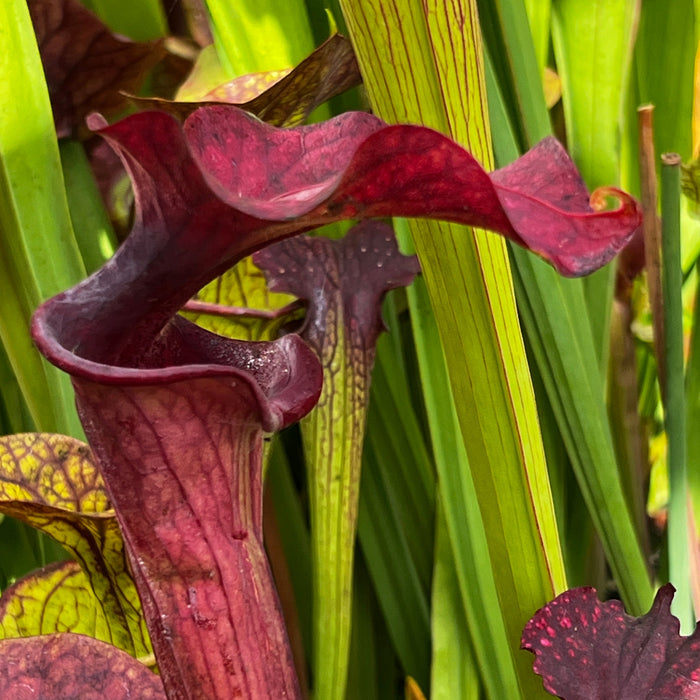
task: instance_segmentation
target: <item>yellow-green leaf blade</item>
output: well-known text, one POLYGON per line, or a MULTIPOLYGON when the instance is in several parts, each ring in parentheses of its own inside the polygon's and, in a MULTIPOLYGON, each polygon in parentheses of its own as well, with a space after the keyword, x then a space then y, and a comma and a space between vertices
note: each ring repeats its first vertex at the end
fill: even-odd
POLYGON ((193 302, 185 310, 184 315, 204 328, 220 335, 245 340, 271 340, 277 337, 283 325, 303 316, 303 310, 293 305, 297 298, 292 295, 269 290, 263 274, 249 256, 199 291, 193 302))
POLYGON ((78 282, 85 274, 72 229, 66 201, 52 114, 42 68, 25 0, 9 0, 0 4, 0 100, 3 110, 0 122, 0 336, 36 425, 40 429, 82 434, 75 411, 69 379, 43 360, 35 350, 29 334, 30 315, 42 301, 78 282))
POLYGON ((64 632, 85 634, 113 644, 109 624, 84 572, 76 561, 65 561, 49 565, 22 578, 5 591, 0 599, 0 634, 3 639, 64 632))
MULTIPOLYGON (((511 651, 517 663, 522 692, 528 697, 540 697, 543 691, 531 679, 527 662, 518 652, 520 630, 528 610, 535 609, 565 582, 533 396, 517 320, 504 244, 495 237, 454 226, 415 222, 410 225, 441 332, 460 421, 486 526, 500 603, 504 609, 511 651)), ((379 115, 391 121, 417 121, 445 131, 468 147, 487 164, 491 164, 481 87, 483 83, 475 3, 430 4, 407 2, 341 3, 373 106, 379 115)))

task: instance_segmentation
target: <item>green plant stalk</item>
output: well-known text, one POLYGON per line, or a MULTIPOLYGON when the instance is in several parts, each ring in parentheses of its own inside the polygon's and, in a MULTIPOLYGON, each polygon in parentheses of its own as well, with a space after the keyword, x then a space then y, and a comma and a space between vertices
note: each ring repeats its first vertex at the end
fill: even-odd
POLYGON ((86 275, 70 222, 52 116, 41 64, 25 0, 8 0, 0 4, 0 101, 4 113, 0 122, 0 336, 37 429, 81 436, 82 432, 74 406, 72 389, 68 377, 44 361, 35 350, 29 334, 30 315, 43 300, 79 282, 86 275))
MULTIPOLYGON (((450 225, 415 221, 410 225, 440 329, 462 431, 485 524, 498 596, 506 623, 508 647, 515 660, 521 692, 527 698, 543 697, 542 686, 532 680, 531 661, 518 651, 521 628, 531 614, 565 584, 533 393, 517 320, 504 242, 495 236, 450 225)), ((342 7, 359 60, 369 98, 376 113, 392 122, 419 122, 442 130, 469 148, 483 162, 490 165, 480 37, 474 2, 456 2, 446 5, 407 1, 399 2, 342 2, 342 7)))
POLYGON ((664 338, 666 373, 666 389, 664 403, 669 482, 668 531, 669 577, 677 590, 673 603, 673 612, 680 619, 683 632, 688 634, 694 629, 695 618, 693 610, 690 583, 690 567, 688 521, 687 450, 683 342, 682 273, 680 255, 680 156, 676 154, 662 154, 661 187, 662 239, 662 281, 664 305, 664 338))
MULTIPOLYGON (((316 697, 327 699, 344 697, 351 632, 353 550, 358 514, 358 502, 373 351, 355 334, 343 313, 342 305, 335 305, 326 322, 328 331, 318 351, 324 367, 324 389, 317 408, 301 423, 308 472, 313 561, 313 667, 316 697)), ((429 616, 427 600, 432 552, 432 478, 427 451, 407 397, 397 395, 406 390, 391 375, 384 356, 396 349, 385 337, 376 371, 379 388, 373 410, 362 486, 364 507, 358 531, 370 574, 373 578, 391 636, 406 672, 427 683, 429 675, 429 616), (384 564, 394 559, 393 574, 401 572, 400 580, 384 585, 387 579, 384 564), (387 604, 392 597, 400 599, 404 605, 387 604), (396 632, 406 624, 410 634, 396 632)))
POLYGON ((367 365, 357 366, 350 338, 346 338, 346 326, 343 319, 327 318, 329 332, 322 348, 317 348, 324 369, 322 394, 316 407, 301 423, 309 486, 309 504, 312 538, 313 612, 313 676, 316 697, 326 700, 344 698, 347 676, 352 614, 352 577, 357 520, 361 464, 370 380, 370 369, 367 365))
MULTIPOLYGON (((588 312, 581 280, 562 278, 541 261, 513 244, 511 251, 515 285, 521 317, 553 411, 582 493, 604 548, 627 608, 639 616, 649 610, 653 595, 646 564, 621 486, 603 396, 603 389, 593 337, 588 322, 588 312)), ((496 158, 500 166, 509 163, 520 155, 493 74, 487 71, 490 109, 496 158)))
MULTIPOLYGON (((563 90, 562 95, 566 125, 568 147, 588 186, 593 189, 599 186, 618 184, 620 179, 620 119, 628 78, 634 38, 634 27, 638 6, 638 0, 559 0, 553 4, 553 41, 563 90)), ((599 360, 602 377, 605 378, 609 351, 609 328, 614 276, 611 265, 585 279, 584 284, 596 346, 600 349, 599 360)))
MULTIPOLYGON (((503 613, 499 605, 494 577, 491 567, 487 538, 467 455, 460 431, 436 321, 432 313, 424 280, 418 278, 407 291, 422 385, 438 477, 441 508, 437 528, 444 527, 447 541, 441 545, 452 551, 451 573, 444 571, 448 566, 445 551, 436 553, 446 561, 434 565, 442 567, 444 576, 453 577, 457 586, 456 596, 460 609, 454 613, 468 625, 470 640, 463 660, 456 661, 449 667, 443 666, 439 676, 435 666, 437 659, 434 652, 431 688, 461 684, 464 666, 476 660, 484 686, 490 698, 518 697, 519 687, 513 657, 509 650, 503 613)), ((454 619, 437 619, 432 620, 434 638, 454 634, 454 619)), ((396 219, 395 227, 405 249, 411 246, 407 220, 396 219)), ((449 651, 455 655, 462 653, 462 646, 449 651)), ((433 601, 437 594, 434 580, 433 601)), ((438 549, 441 535, 437 533, 438 549)))
MULTIPOLYGON (((301 424, 308 470, 313 559, 314 654, 313 663, 316 696, 320 698, 343 697, 346 680, 351 623, 353 556, 371 372, 374 349, 344 314, 343 304, 333 304, 325 324, 327 331, 320 346, 314 344, 324 367, 324 388, 318 406, 301 424)), ((383 564, 393 558, 402 577, 391 586, 377 585, 377 590, 389 630, 407 674, 427 683, 429 675, 429 617, 427 601, 432 557, 433 482, 428 453, 403 385, 390 373, 395 347, 384 337, 376 368, 377 387, 368 436, 362 490, 366 517, 358 531, 371 577, 381 582, 383 564), (384 604, 392 596, 408 603, 398 611, 384 604), (413 627, 411 634, 392 634, 397 627, 406 624, 413 627)))

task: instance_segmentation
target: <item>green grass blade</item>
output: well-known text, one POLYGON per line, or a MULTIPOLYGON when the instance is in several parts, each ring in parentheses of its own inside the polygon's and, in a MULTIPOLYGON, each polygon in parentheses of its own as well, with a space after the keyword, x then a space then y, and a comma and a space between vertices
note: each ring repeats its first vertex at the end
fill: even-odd
MULTIPOLYGON (((542 74, 537 61, 526 9, 522 0, 478 0, 479 15, 484 34, 484 39, 498 83, 505 97, 505 102, 521 149, 525 150, 549 134, 551 129, 544 97, 542 74)), ((545 8, 548 3, 543 1, 545 8)))
MULTIPOLYGON (((400 329, 399 319, 394 316, 391 333, 380 336, 373 375, 363 467, 358 534, 363 553, 388 630, 405 673, 414 676, 424 688, 429 678, 429 597, 433 552, 435 479, 429 453, 409 396, 401 349, 394 337, 400 329)), ((395 292, 384 305, 392 308, 395 292)))
POLYGON ((296 65, 314 50, 314 43, 304 0, 237 0, 236 4, 227 0, 205 0, 211 16, 217 51, 224 66, 228 68, 231 77, 264 70, 280 70, 296 65))
POLYGON ((435 478, 428 447, 425 442, 408 392, 405 375, 401 372, 396 350, 389 336, 382 336, 378 345, 376 362, 373 373, 371 399, 368 417, 366 449, 372 450, 399 510, 398 514, 422 588, 427 595, 430 589, 434 532, 434 508, 435 478))
POLYGON ((393 700, 401 697, 397 691, 400 674, 393 646, 382 617, 367 568, 360 551, 357 558, 354 575, 353 617, 350 664, 347 693, 345 697, 349 700, 359 699, 366 700, 393 700))
MULTIPOLYGON (((568 148, 589 187, 618 184, 620 179, 620 119, 628 78, 633 45, 637 0, 557 0, 553 5, 553 37, 558 70, 562 81, 562 95, 566 124, 568 148)), ((586 279, 584 283, 593 331, 599 351, 599 363, 604 377, 608 360, 610 312, 613 288, 612 265, 586 279)))
POLYGON ((525 0, 525 6, 528 18, 538 65, 541 74, 548 64, 550 37, 551 9, 552 0, 525 0))
POLYGON ((309 533, 301 503, 292 478, 286 454, 280 441, 276 439, 270 452, 265 488, 269 490, 274 507, 278 525, 279 534, 286 557, 291 582, 294 593, 302 638, 307 659, 311 659, 312 647, 312 636, 311 583, 309 575, 311 568, 311 554, 309 533))
POLYGON ((634 311, 629 297, 613 299, 610 333, 610 360, 608 368, 607 389, 608 416, 623 489, 635 522, 635 529, 639 533, 644 552, 650 554, 651 550, 646 513, 647 489, 646 485, 647 471, 646 450, 644 444, 646 440, 639 412, 639 389, 637 351, 631 327, 631 321, 634 311))
POLYGON ((437 519, 436 552, 433 578, 432 611, 431 619, 433 650, 432 658, 430 696, 434 700, 479 700, 481 691, 480 667, 474 654, 464 611, 461 592, 455 570, 455 560, 443 514, 439 511, 437 519))
POLYGON ((372 450, 367 450, 364 455, 358 521, 358 536, 389 635, 405 673, 413 676, 422 684, 429 680, 430 644, 430 617, 428 596, 421 583, 421 578, 412 559, 401 516, 402 506, 393 493, 390 485, 392 480, 381 467, 372 450))
POLYGON ((653 595, 645 560, 621 485, 603 398, 603 387, 597 364, 596 351, 591 334, 580 333, 580 318, 586 316, 586 307, 581 286, 559 278, 537 260, 513 248, 515 279, 522 319, 541 373, 581 490, 603 544, 621 594, 629 610, 639 615, 649 609, 653 595))
POLYGON ((82 0, 82 4, 99 16, 102 20, 112 31, 126 36, 135 41, 147 41, 168 35, 168 26, 163 4, 160 0, 121 0, 117 2, 110 0, 82 0))
POLYGON ((87 271, 92 272, 102 266, 114 253, 117 243, 110 219, 106 212, 90 166, 81 143, 70 140, 63 140, 59 145, 62 167, 71 219, 81 256, 87 271))
MULTIPOLYGON (((388 629, 405 673, 414 676, 424 688, 429 678, 429 597, 433 550, 435 481, 429 453, 409 395, 403 366, 402 349, 394 337, 400 329, 399 319, 394 315, 390 326, 393 332, 379 337, 367 426, 358 533, 366 564, 370 572, 388 629)), ((391 309, 396 292, 384 304, 391 309)))
POLYGON ((377 605, 374 599, 371 583, 365 567, 361 564, 362 558, 358 557, 354 576, 352 636, 350 654, 350 660, 346 698, 367 698, 367 700, 382 700, 379 694, 378 679, 383 671, 378 667, 377 646, 379 642, 375 630, 378 614, 377 605))
POLYGON ((664 154, 662 158, 662 177, 661 181, 662 199, 662 279, 664 310, 664 341, 666 372, 666 393, 664 403, 669 481, 668 529, 669 577, 677 590, 673 603, 673 612, 679 618, 684 635, 691 633, 695 626, 690 585, 690 568, 688 526, 687 451, 683 335, 682 276, 680 249, 680 157, 676 154, 664 154))
MULTIPOLYGON (((624 599, 629 609, 640 615, 650 608, 652 592, 645 561, 621 488, 604 402, 602 379, 598 369, 597 353, 590 327, 585 321, 588 313, 581 280, 563 280, 548 265, 512 245, 514 281, 522 321, 579 484, 594 523, 601 537, 624 599)), ((491 79, 488 86, 496 156, 501 165, 513 161, 518 155, 516 142, 510 130, 508 119, 495 83, 491 79)))
POLYGON ((22 432, 33 432, 34 424, 16 378, 2 344, 0 342, 0 435, 4 435, 22 432))
MULTIPOLYGON (((520 690, 512 653, 509 649, 506 628, 496 592, 496 581, 492 571, 487 538, 467 455, 460 433, 437 326, 430 307, 430 303, 424 281, 418 278, 407 291, 436 465, 442 509, 451 544, 454 572, 458 584, 461 614, 466 616, 475 656, 490 698, 517 697, 520 690)), ((404 244, 408 243, 407 221, 397 221, 396 225, 404 244)), ((442 678, 442 682, 449 684, 459 682, 460 669, 453 667, 452 672, 457 678, 442 678)), ((438 682, 433 672, 433 683, 438 682)))
POLYGON ((678 152, 685 161, 691 158, 692 122, 690 118, 693 106, 694 66, 695 52, 697 47, 694 0, 674 0, 674 2, 643 2, 635 55, 640 103, 654 104, 654 137, 657 153, 678 152))
POLYGON ((75 411, 69 379, 58 370, 48 365, 35 350, 29 336, 29 322, 31 314, 41 301, 77 283, 85 274, 70 222, 49 100, 28 11, 24 0, 9 0, 0 4, 0 103, 3 117, 0 121, 0 336, 38 429, 82 435, 75 411))
POLYGON ((556 0, 553 4, 553 37, 558 70, 563 84, 562 96, 566 120, 568 146, 571 154, 590 188, 618 183, 620 176, 620 155, 619 144, 620 118, 628 77, 634 37, 633 23, 637 4, 636 0, 556 0))

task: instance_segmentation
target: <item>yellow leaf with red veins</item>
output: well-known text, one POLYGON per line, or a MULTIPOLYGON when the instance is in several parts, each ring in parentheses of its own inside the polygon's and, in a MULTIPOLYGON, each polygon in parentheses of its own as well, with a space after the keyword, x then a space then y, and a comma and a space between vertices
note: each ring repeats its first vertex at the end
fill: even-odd
MULTIPOLYGON (((53 537, 75 557, 84 573, 84 581, 69 569, 34 575, 23 582, 30 588, 22 588, 21 595, 38 602, 42 596, 60 595, 51 588, 59 583, 67 588, 59 594, 66 595, 76 615, 87 615, 81 623, 89 627, 103 617, 108 630, 101 628, 95 635, 137 656, 148 655, 151 649, 137 593, 126 561, 122 537, 101 477, 88 446, 75 439, 55 434, 27 433, 0 437, 0 511, 25 522, 53 537), (93 603, 101 611, 85 612, 89 606, 84 587, 93 593, 93 603)), ((6 616, 20 601, 14 587, 7 590, 0 599, 0 608, 6 616)), ((29 607, 22 613, 28 618, 16 624, 18 630, 31 627, 29 607)), ((54 618, 57 624, 80 624, 59 616, 54 618)), ((3 629, 10 630, 9 618, 2 617, 3 629)), ((64 631, 62 627, 50 631, 64 631)), ((72 620, 71 612, 65 613, 72 620)))
POLYGON ((108 642, 112 641, 108 623, 103 611, 98 604, 87 577, 77 562, 70 560, 48 565, 27 575, 5 590, 0 600, 0 637, 4 639, 24 637, 57 632, 69 632, 86 634, 108 642))
POLYGON ((248 257, 200 290, 195 298, 186 308, 186 317, 210 331, 223 336, 246 340, 271 340, 279 336, 282 327, 300 320, 304 314, 303 308, 294 295, 269 291, 263 274, 248 257))

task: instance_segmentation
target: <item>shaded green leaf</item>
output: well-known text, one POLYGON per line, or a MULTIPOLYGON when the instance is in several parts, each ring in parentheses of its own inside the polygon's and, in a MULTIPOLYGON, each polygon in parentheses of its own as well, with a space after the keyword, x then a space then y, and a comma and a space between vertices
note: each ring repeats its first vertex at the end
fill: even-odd
POLYGON ((634 55, 639 103, 653 103, 655 110, 654 139, 657 153, 678 152, 685 160, 692 156, 692 119, 694 80, 694 66, 697 43, 695 23, 696 13, 694 0, 675 0, 671 3, 655 2, 642 2, 638 34, 634 55))
POLYGON ((481 689, 480 671, 471 640, 455 565, 455 559, 443 513, 438 514, 435 565, 433 579, 431 625, 433 650, 432 655, 430 697, 434 700, 479 700, 481 689))
POLYGON ((0 124, 0 337, 37 429, 58 431, 74 435, 82 435, 68 379, 42 361, 29 337, 29 319, 36 306, 50 296, 81 280, 85 273, 70 223, 48 95, 34 35, 25 0, 10 0, 0 3, 0 100, 3 109, 0 124))

